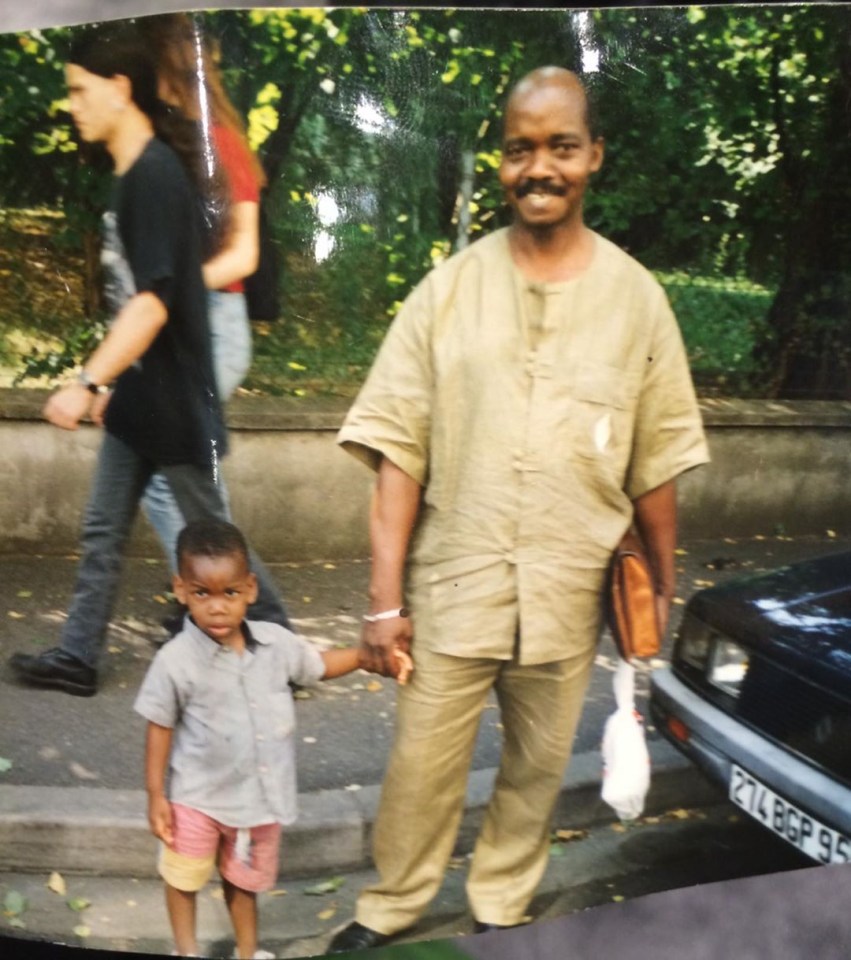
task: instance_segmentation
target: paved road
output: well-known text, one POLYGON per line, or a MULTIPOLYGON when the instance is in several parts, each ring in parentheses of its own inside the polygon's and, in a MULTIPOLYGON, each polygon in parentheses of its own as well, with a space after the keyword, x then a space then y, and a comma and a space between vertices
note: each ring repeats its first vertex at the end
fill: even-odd
MULTIPOLYGON (((135 559, 128 566, 105 657, 101 694, 90 700, 15 685, 4 662, 13 650, 41 650, 54 644, 67 606, 75 568, 75 558, 0 556, 0 613, 4 627, 0 635, 0 756, 13 762, 1 782, 15 785, 141 788, 144 723, 132 712, 132 701, 158 642, 164 635, 158 623, 168 608, 164 602, 167 579, 163 564, 155 560, 135 559)), ((393 682, 358 673, 320 686, 298 702, 298 766, 300 790, 337 789, 380 782, 393 728, 395 689, 393 682)), ((273 566, 298 629, 321 644, 350 643, 357 639, 368 570, 362 561, 273 566)), ((684 543, 680 561, 680 600, 712 581, 851 546, 851 538, 769 538, 684 543)), ((603 638, 576 745, 577 754, 597 749, 605 718, 614 707, 610 686, 615 654, 610 639, 603 638)), ((499 714, 493 703, 484 715, 473 766, 477 769, 496 766, 500 745, 499 714)), ((638 686, 640 707, 651 664, 642 668, 638 686)))

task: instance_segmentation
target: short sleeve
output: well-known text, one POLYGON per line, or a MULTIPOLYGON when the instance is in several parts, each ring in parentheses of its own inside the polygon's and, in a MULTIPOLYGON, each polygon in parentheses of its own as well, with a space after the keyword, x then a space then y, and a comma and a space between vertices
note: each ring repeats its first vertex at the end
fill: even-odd
POLYGON ((234 130, 220 124, 214 124, 213 131, 216 153, 227 179, 229 196, 231 204, 243 202, 259 203, 260 196, 259 185, 253 167, 252 159, 248 147, 234 130))
POLYGON ((287 631, 283 631, 282 643, 287 663, 287 679, 301 686, 315 686, 323 678, 325 671, 324 661, 318 648, 310 642, 287 631))
POLYGON ((630 499, 634 500, 688 470, 709 461, 708 450, 684 346, 679 329, 664 292, 658 288, 659 301, 636 413, 634 438, 625 490, 630 499))
POLYGON ((432 347, 430 339, 433 311, 431 288, 427 277, 408 297, 390 328, 366 380, 337 437, 337 441, 343 448, 376 471, 383 456, 422 485, 427 481, 433 393, 432 347))
POLYGON ((134 710, 149 721, 163 727, 174 728, 179 718, 179 703, 176 686, 167 665, 167 659, 164 655, 164 651, 159 651, 150 666, 134 703, 134 710))
POLYGON ((161 299, 167 308, 171 310, 175 279, 180 274, 180 264, 183 253, 191 244, 191 235, 198 213, 197 204, 193 202, 192 188, 176 156, 164 145, 156 143, 161 149, 148 150, 125 175, 120 195, 119 221, 122 239, 137 293, 152 292, 161 299))

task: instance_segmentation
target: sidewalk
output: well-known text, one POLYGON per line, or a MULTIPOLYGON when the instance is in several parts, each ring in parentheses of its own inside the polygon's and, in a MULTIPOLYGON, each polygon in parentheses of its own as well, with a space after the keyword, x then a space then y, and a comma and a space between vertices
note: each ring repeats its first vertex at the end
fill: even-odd
MULTIPOLYGON (((147 831, 142 779, 143 722, 132 710, 132 701, 162 633, 158 623, 167 608, 165 566, 155 561, 131 560, 110 637, 98 697, 87 699, 19 687, 11 679, 4 662, 13 650, 38 650, 54 644, 73 580, 74 558, 0 557, 0 599, 7 614, 0 647, 0 757, 12 764, 0 777, 0 896, 11 882, 41 891, 48 873, 59 870, 76 889, 98 890, 91 903, 104 903, 108 893, 140 904, 142 894, 129 896, 127 883, 152 892, 151 908, 128 914, 127 909, 104 911, 115 932, 100 927, 97 936, 132 943, 163 913, 158 883, 154 879, 155 843, 147 831), (139 928, 129 921, 135 914, 141 918, 139 928)), ((395 691, 393 682, 358 673, 298 695, 300 819, 287 833, 282 853, 282 884, 292 890, 293 878, 324 878, 369 869, 369 838, 393 722, 395 691)), ((368 570, 366 563, 350 561, 276 566, 292 618, 300 632, 324 645, 356 641, 368 570)), ((610 683, 615 654, 609 638, 602 641, 576 746, 556 817, 557 828, 582 829, 613 823, 613 815, 600 799, 599 734, 613 706, 610 683)), ((695 590, 728 577, 851 546, 851 537, 821 537, 702 541, 682 544, 679 587, 681 601, 695 590)), ((654 775, 646 813, 717 803, 719 796, 684 759, 649 729, 654 775)), ((495 772, 499 749, 498 713, 493 705, 484 713, 457 853, 468 852, 495 772)), ((303 933, 312 946, 285 956, 305 955, 349 916, 360 877, 336 896, 333 914, 303 933)), ((283 919, 292 951, 303 938, 290 909, 295 902, 313 904, 313 898, 287 895, 283 919)), ((446 897, 451 924, 465 923, 463 892, 449 876, 446 897)), ((56 897, 61 916, 36 932, 49 936, 69 929, 65 901, 56 897)), ((223 904, 214 903, 209 936, 215 940, 224 912, 223 904)), ((465 930, 440 927, 417 932, 434 938, 465 930)), ((640 667, 639 709, 652 664, 640 667)), ((318 913, 326 899, 316 897, 318 913)))

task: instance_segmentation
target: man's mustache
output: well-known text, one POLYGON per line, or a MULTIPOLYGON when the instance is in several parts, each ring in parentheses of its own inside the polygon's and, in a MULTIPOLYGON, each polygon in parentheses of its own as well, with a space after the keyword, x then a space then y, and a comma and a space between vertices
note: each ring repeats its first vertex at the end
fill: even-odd
POLYGON ((566 192, 566 188, 555 184, 547 180, 526 179, 517 186, 514 191, 516 198, 521 199, 532 192, 550 194, 556 196, 564 196, 566 192))

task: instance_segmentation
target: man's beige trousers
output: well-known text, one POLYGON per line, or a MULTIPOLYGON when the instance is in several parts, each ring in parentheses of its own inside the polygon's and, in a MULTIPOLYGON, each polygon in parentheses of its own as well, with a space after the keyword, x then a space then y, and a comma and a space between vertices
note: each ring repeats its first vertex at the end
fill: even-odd
POLYGON ((467 893, 473 916, 481 922, 510 925, 522 922, 532 896, 544 872, 548 858, 550 820, 570 753, 596 651, 593 645, 582 655, 547 664, 522 666, 513 661, 469 659, 414 649, 415 668, 410 686, 399 689, 396 736, 385 779, 374 834, 374 858, 381 880, 359 896, 356 920, 379 933, 392 934, 413 924, 439 889, 463 813, 467 779, 480 717, 491 688, 497 692, 504 732, 504 746, 496 784, 474 852, 467 883, 467 893))

